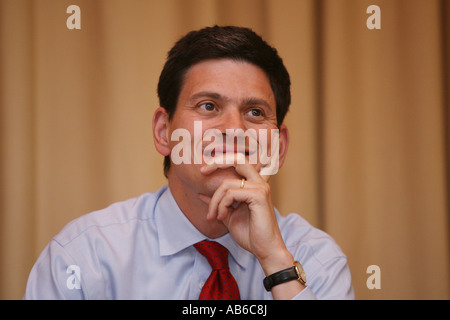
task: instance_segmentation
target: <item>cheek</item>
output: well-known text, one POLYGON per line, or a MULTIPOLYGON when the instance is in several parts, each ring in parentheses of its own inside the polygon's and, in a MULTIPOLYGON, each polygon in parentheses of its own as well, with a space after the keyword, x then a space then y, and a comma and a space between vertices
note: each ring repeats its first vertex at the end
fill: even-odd
POLYGON ((180 144, 178 143, 188 144, 193 140, 194 136, 194 130, 193 126, 190 126, 182 123, 176 122, 172 122, 169 127, 167 131, 167 137, 169 145, 173 148, 174 146, 180 144))
POLYGON ((257 140, 260 147, 267 148, 270 150, 270 146, 278 143, 279 139, 279 129, 271 127, 270 128, 266 128, 260 129, 257 130, 258 134, 257 135, 257 140))

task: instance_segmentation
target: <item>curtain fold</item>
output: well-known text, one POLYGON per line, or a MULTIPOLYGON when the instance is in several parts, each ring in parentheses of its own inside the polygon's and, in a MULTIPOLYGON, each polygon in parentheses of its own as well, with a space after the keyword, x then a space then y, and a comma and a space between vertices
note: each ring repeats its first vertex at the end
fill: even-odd
POLYGON ((1 152, 0 163, 0 293, 1 298, 18 298, 17 292, 23 291, 24 275, 29 272, 29 266, 33 263, 34 255, 33 241, 35 237, 34 221, 35 195, 35 161, 36 141, 34 135, 35 124, 34 119, 34 85, 32 78, 34 65, 33 60, 33 37, 32 26, 33 20, 32 9, 28 2, 6 2, 2 1, 0 5, 0 148, 1 152))
MULTIPOLYGON (((364 20, 352 19, 372 3, 360 0, 351 7, 344 7, 335 1, 328 1, 324 7, 324 58, 323 62, 324 100, 323 160, 325 229, 333 235, 343 247, 353 248, 349 258, 354 269, 364 271, 370 261, 380 266, 383 276, 382 290, 372 292, 381 298, 387 290, 395 297, 414 298, 439 298, 438 292, 448 292, 448 263, 446 183, 445 134, 443 107, 445 85, 442 78, 443 60, 449 58, 441 56, 440 3, 431 1, 393 1, 379 2, 382 12, 382 29, 375 31, 357 27, 364 20), (443 277, 429 278, 418 286, 414 270, 419 263, 423 269, 439 273, 443 277)), ((367 275, 354 273, 354 282, 363 282, 367 275)))
POLYGON ((278 49, 290 73, 292 82, 292 105, 286 119, 291 139, 286 163, 270 181, 276 206, 284 214, 295 212, 332 235, 348 257, 357 299, 449 299, 449 217, 450 173, 449 61, 450 43, 449 6, 445 0, 254 0, 248 1, 226 0, 127 0, 0 0, 0 299, 18 299, 22 297, 29 271, 43 248, 64 225, 77 217, 115 202, 156 190, 167 182, 163 175, 162 158, 153 147, 151 125, 153 112, 158 106, 156 86, 167 52, 176 40, 191 30, 214 24, 233 24, 252 28, 278 49), (81 8, 81 30, 68 30, 66 7, 74 4, 81 8), (381 29, 369 30, 366 25, 369 5, 378 5, 381 11, 381 29), (381 289, 369 290, 367 267, 378 265, 381 271, 381 289))

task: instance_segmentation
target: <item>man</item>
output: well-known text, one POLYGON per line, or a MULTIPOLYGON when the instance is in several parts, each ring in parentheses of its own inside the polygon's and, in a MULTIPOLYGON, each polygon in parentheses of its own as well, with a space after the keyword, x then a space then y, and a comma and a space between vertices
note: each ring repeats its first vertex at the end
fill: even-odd
POLYGON ((165 156, 164 169, 169 184, 156 192, 142 195, 79 218, 69 224, 47 246, 32 269, 24 298, 29 299, 329 299, 354 299, 346 257, 330 236, 314 228, 295 213, 282 218, 273 206, 268 179, 283 165, 289 141, 288 131, 283 121, 290 104, 290 83, 289 76, 278 53, 248 28, 214 26, 191 32, 177 42, 171 50, 159 80, 158 91, 161 107, 155 111, 153 122, 154 143, 158 152, 165 156))

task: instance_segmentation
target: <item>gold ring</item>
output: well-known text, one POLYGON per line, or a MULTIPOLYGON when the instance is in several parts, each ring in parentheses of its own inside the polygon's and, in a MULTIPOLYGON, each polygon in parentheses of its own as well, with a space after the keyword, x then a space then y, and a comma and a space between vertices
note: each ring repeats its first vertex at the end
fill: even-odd
POLYGON ((241 188, 245 188, 244 187, 246 180, 244 177, 241 181, 240 189, 241 188))

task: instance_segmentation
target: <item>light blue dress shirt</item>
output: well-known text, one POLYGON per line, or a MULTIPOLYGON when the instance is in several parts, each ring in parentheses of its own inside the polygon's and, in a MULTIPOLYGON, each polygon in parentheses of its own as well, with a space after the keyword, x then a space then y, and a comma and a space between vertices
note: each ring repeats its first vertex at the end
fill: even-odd
MULTIPOLYGON (((45 248, 34 265, 29 276, 24 299, 184 299, 197 300, 204 283, 210 274, 211 268, 208 262, 192 245, 207 238, 196 229, 180 210, 167 185, 154 193, 147 193, 135 198, 114 204, 105 209, 85 215, 69 223, 45 248)), ((345 255, 329 235, 313 227, 297 214, 291 214, 285 217, 276 212, 280 229, 287 247, 296 260, 301 262, 307 276, 307 287, 293 299, 354 299, 350 273, 345 255)), ((216 240, 230 251, 230 270, 238 283, 241 299, 272 299, 272 295, 264 289, 263 280, 265 276, 255 256, 240 247, 233 239, 229 233, 216 240)))

